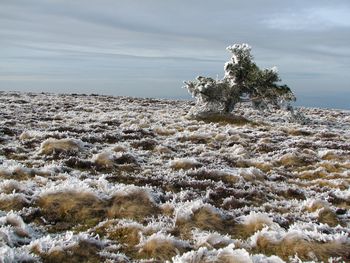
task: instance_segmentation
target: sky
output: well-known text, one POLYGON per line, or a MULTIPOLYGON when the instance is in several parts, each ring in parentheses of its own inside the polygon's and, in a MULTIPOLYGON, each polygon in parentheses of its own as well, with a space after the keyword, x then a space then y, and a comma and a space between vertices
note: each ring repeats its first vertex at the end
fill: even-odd
POLYGON ((350 71, 350 0, 311 0, 307 1, 255 0, 238 1, 234 0, 90 0, 0 0, 0 90, 11 91, 100 94, 145 97, 187 99, 191 97, 183 87, 183 81, 193 79, 199 75, 222 78, 224 73, 224 63, 231 58, 225 48, 235 43, 247 43, 252 46, 252 51, 257 65, 263 68, 277 66, 282 81, 294 91, 298 99, 296 105, 332 108, 350 109, 350 90, 348 78, 350 71))

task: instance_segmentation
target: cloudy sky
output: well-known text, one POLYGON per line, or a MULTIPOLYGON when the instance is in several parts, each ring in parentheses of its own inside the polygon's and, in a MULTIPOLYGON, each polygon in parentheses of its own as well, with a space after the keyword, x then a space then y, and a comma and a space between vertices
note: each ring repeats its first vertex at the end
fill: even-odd
POLYGON ((73 93, 95 93, 144 97, 189 98, 187 91, 181 88, 183 81, 192 79, 199 75, 223 77, 223 63, 230 58, 225 47, 234 43, 249 43, 253 48, 253 54, 258 65, 262 67, 277 66, 283 82, 289 85, 298 97, 298 105, 315 106, 350 109, 350 90, 348 77, 350 73, 350 0, 335 0, 331 1, 315 0, 304 1, 254 0, 111 0, 0 0, 0 90, 41 91, 73 93))

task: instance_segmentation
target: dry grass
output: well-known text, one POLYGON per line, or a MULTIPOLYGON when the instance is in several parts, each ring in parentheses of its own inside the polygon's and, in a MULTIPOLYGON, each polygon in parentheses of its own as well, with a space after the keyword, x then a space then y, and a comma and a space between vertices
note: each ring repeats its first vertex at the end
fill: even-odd
POLYGON ((100 219, 104 217, 106 208, 106 202, 100 199, 92 193, 69 191, 67 192, 61 192, 46 194, 42 196, 36 201, 36 205, 41 208, 41 213, 45 220, 54 224, 53 229, 60 230, 69 229, 73 226, 80 224, 92 224, 97 223, 100 219))
POLYGON ((0 210, 9 211, 13 210, 18 211, 25 207, 27 207, 31 204, 30 203, 23 195, 19 194, 14 194, 16 195, 11 194, 9 195, 4 195, 0 197, 0 210))
POLYGON ((151 198, 149 193, 141 188, 136 188, 131 191, 124 193, 120 192, 115 195, 112 199, 107 213, 109 218, 127 218, 134 219, 140 221, 144 220, 146 216, 147 217, 156 215, 160 213, 160 208, 156 204, 151 198))
POLYGON ((228 124, 241 125, 245 125, 251 123, 253 123, 252 122, 242 116, 230 114, 209 113, 208 113, 201 115, 189 117, 199 121, 203 121, 207 123, 215 123, 228 124))
POLYGON ((232 233, 235 222, 233 218, 227 217, 218 212, 214 210, 204 206, 194 211, 190 218, 186 219, 182 218, 177 218, 175 224, 177 228, 180 232, 181 236, 186 239, 191 237, 191 229, 198 228, 204 230, 209 230, 216 231, 222 233, 232 233))
POLYGON ((190 249, 190 245, 183 241, 175 239, 175 238, 161 234, 154 234, 142 242, 139 246, 140 248, 138 253, 140 258, 152 258, 163 261, 168 260, 177 255, 182 254, 190 249))
POLYGON ((103 262, 103 257, 100 256, 99 253, 103 247, 99 243, 86 240, 81 240, 79 243, 72 246, 68 246, 64 248, 46 252, 41 251, 39 248, 33 247, 32 252, 37 255, 39 255, 43 263, 83 263, 81 262, 88 263, 96 263, 103 262))
POLYGON ((318 220, 320 223, 327 224, 332 227, 334 227, 340 224, 341 223, 336 214, 330 209, 325 208, 320 210, 318 216, 318 220))
POLYGON ((192 171, 188 172, 188 175, 195 178, 199 180, 209 179, 214 181, 218 181, 220 180, 227 183, 235 183, 239 182, 240 178, 240 176, 232 171, 218 170, 199 169, 192 171))
POLYGON ((237 220, 240 222, 236 224, 234 228, 234 236, 240 238, 245 239, 249 237, 266 226, 269 226, 273 224, 273 222, 271 218, 264 214, 253 212, 246 216, 243 216, 237 220))
POLYGON ((202 164, 194 159, 191 159, 181 158, 179 159, 175 159, 171 161, 169 165, 170 167, 171 168, 175 170, 187 170, 201 167, 202 165, 202 164))
POLYGON ((61 139, 49 138, 42 143, 40 147, 40 153, 46 155, 50 155, 56 153, 56 154, 61 153, 75 153, 79 152, 82 148, 81 144, 79 141, 71 139, 61 139))
POLYGON ((299 109, 310 117, 311 125, 288 123, 286 112, 256 112, 240 104, 234 112, 257 122, 255 123, 234 115, 209 116, 209 122, 187 119, 185 115, 191 105, 185 101, 149 101, 122 97, 79 95, 21 94, 0 92, 0 105, 3 109, 0 132, 0 209, 0 234, 9 246, 5 250, 16 255, 30 252, 30 245, 38 243, 40 247, 36 250, 37 261, 52 262, 119 262, 119 253, 124 253, 131 261, 154 262, 175 261, 174 256, 179 258, 178 262, 233 262, 258 260, 265 262, 273 261, 268 256, 275 254, 288 260, 296 254, 304 260, 327 261, 330 256, 341 257, 344 262, 349 262, 349 228, 350 145, 349 141, 350 113, 317 109, 299 109), (24 220, 18 222, 5 219, 11 212, 24 220), (22 96, 28 103, 17 105, 22 96), (265 253, 254 258, 254 253, 265 253), (181 256, 193 252, 188 258, 181 256))
POLYGON ((302 239, 298 236, 294 236, 290 235, 292 236, 287 236, 278 242, 273 242, 267 237, 263 236, 259 236, 257 240, 256 246, 253 251, 256 253, 263 253, 267 255, 276 255, 280 257, 285 260, 296 255, 303 260, 312 260, 328 262, 329 257, 341 257, 344 261, 348 262, 350 259, 350 243, 341 243, 333 241, 327 242, 320 242, 309 240, 302 239))

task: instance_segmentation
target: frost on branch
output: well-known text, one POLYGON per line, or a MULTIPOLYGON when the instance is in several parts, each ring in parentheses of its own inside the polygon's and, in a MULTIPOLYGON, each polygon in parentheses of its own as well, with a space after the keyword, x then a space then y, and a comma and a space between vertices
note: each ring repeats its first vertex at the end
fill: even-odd
POLYGON ((255 63, 251 54, 251 47, 246 44, 235 44, 226 48, 233 54, 231 60, 225 63, 225 74, 223 79, 219 80, 215 80, 209 77, 198 76, 194 81, 185 82, 185 86, 191 95, 196 98, 196 104, 191 110, 190 115, 196 117, 211 116, 214 114, 228 116, 234 109, 238 102, 250 102, 252 106, 256 109, 262 110, 274 108, 278 109, 283 108, 290 110, 293 116, 292 107, 288 104, 296 99, 290 88, 286 85, 279 85, 280 79, 276 68, 266 69, 261 70, 255 63))

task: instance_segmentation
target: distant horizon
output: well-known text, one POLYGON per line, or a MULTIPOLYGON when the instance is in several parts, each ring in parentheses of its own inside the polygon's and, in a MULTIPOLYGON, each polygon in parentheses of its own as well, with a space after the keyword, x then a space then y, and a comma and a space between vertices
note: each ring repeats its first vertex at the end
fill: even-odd
POLYGON ((222 78, 224 71, 224 63, 230 59, 230 55, 224 48, 235 43, 248 43, 251 47, 256 64, 261 68, 277 67, 283 84, 287 84, 297 96, 297 105, 312 107, 350 109, 350 89, 348 77, 350 66, 350 1, 342 0, 279 1, 275 0, 262 1, 254 0, 243 1, 231 0, 208 1, 190 0, 167 1, 155 0, 144 1, 140 0, 77 0, 73 1, 65 0, 56 1, 38 0, 1 0, 0 5, 0 90, 13 90, 39 92, 70 93, 94 93, 139 97, 188 98, 187 91, 181 89, 182 81, 193 80, 197 75, 222 78))
MULTIPOLYGON (((192 101, 196 100, 189 95, 173 97, 159 96, 135 96, 119 94, 111 93, 86 92, 68 92, 40 91, 18 90, 1 90, 0 88, 0 92, 5 92, 12 93, 10 92, 19 93, 28 93, 37 94, 44 93, 56 95, 84 95, 89 96, 94 95, 103 96, 126 97, 141 99, 155 99, 176 100, 181 100, 192 101)), ((300 98, 297 97, 297 101, 290 104, 294 107, 318 108, 334 110, 350 110, 350 106, 347 102, 347 97, 343 99, 343 103, 338 103, 339 105, 343 105, 343 107, 332 107, 331 103, 325 101, 326 97, 323 101, 322 99, 317 103, 312 97, 310 98, 306 97, 302 98, 300 103, 300 98), (306 101, 311 103, 302 103, 306 101)), ((338 98, 333 98, 336 99, 338 98)))

